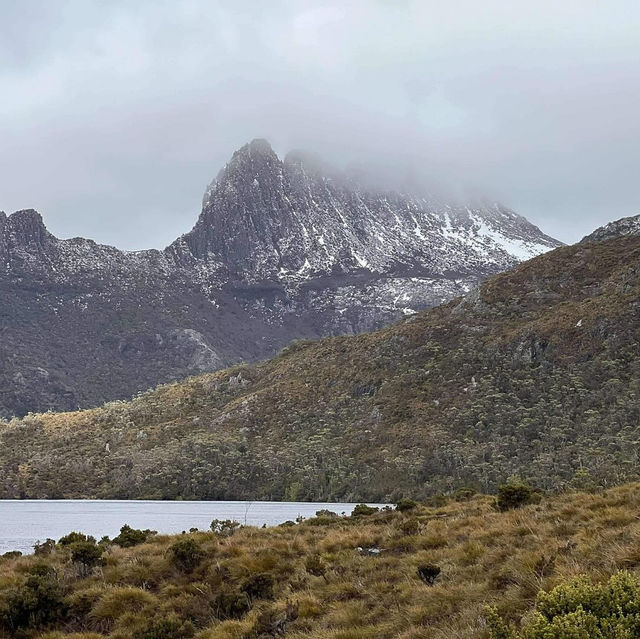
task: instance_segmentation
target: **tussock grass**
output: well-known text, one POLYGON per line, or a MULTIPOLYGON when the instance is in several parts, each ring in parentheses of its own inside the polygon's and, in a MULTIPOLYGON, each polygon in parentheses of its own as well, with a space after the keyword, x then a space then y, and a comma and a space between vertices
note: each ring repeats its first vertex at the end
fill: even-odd
MULTIPOLYGON (((629 484, 597 494, 576 493, 543 498, 542 502, 506 512, 497 512, 490 497, 478 496, 464 502, 452 502, 436 508, 420 505, 405 514, 395 511, 354 518, 337 518, 319 527, 312 522, 268 529, 242 528, 229 537, 200 532, 175 537, 157 536, 134 548, 109 547, 105 564, 84 577, 69 564, 69 550, 57 546, 50 556, 0 559, 0 615, 14 590, 24 582, 33 566, 44 561, 54 567, 69 612, 62 621, 26 632, 23 637, 58 639, 137 638, 153 619, 175 619, 192 624, 184 635, 200 639, 257 637, 265 621, 283 619, 286 636, 292 639, 452 637, 486 639, 485 607, 492 604, 506 621, 517 623, 533 609, 537 593, 583 573, 600 582, 622 568, 634 571, 640 566, 640 484, 629 484), (235 619, 227 602, 242 595, 243 583, 261 573, 273 578, 273 597, 254 599, 235 619), (202 560, 189 572, 173 563, 169 549, 177 539, 192 538, 202 552, 202 560), (420 580, 417 568, 429 564, 442 570, 431 587, 420 580), (421 524, 415 534, 405 536, 402 526, 414 518, 421 524), (358 548, 380 550, 375 556, 358 548)), ((2 639, 17 636, 5 630, 2 639)))

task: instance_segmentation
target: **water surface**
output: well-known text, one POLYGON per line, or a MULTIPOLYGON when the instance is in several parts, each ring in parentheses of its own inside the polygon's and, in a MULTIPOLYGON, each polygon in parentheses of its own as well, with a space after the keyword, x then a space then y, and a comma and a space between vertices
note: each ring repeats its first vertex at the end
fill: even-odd
POLYGON ((160 533, 178 533, 193 527, 208 531, 212 519, 232 519, 244 524, 256 526, 279 524, 287 520, 295 520, 298 516, 311 517, 320 509, 327 509, 337 513, 350 514, 356 504, 344 503, 214 501, 153 501, 95 500, 0 500, 0 554, 12 550, 18 550, 24 553, 32 552, 34 543, 50 538, 57 539, 71 531, 77 531, 92 535, 98 539, 106 535, 110 537, 117 535, 122 525, 126 523, 135 528, 156 530, 160 533))

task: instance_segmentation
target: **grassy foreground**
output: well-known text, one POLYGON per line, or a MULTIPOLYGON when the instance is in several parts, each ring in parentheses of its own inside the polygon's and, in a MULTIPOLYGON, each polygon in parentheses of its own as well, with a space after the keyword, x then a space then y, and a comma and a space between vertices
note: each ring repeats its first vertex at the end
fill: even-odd
MULTIPOLYGON (((234 531, 194 532, 176 536, 155 536, 130 548, 111 543, 44 546, 36 556, 0 559, 0 636, 87 639, 183 639, 243 638, 276 636, 336 639, 397 638, 508 637, 507 625, 529 624, 539 591, 547 591, 583 573, 597 585, 621 569, 633 572, 640 563, 640 484, 630 484, 597 494, 576 493, 544 498, 538 503, 499 513, 491 496, 475 496, 442 504, 340 518, 324 515, 303 522, 266 529, 242 528, 234 531), (488 605, 504 620, 504 635, 495 619, 492 632, 487 625, 488 605)), ((525 635, 529 637, 631 637, 635 634, 555 634, 525 635)))

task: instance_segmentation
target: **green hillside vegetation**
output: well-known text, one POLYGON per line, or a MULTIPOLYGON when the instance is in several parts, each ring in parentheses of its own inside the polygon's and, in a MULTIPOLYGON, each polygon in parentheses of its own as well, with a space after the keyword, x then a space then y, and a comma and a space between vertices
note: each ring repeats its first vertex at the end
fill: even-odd
POLYGON ((632 237, 560 248, 489 280, 471 294, 375 333, 293 344, 275 359, 209 374, 158 388, 132 400, 76 413, 34 415, 0 425, 0 497, 58 497, 394 501, 404 496, 421 497, 466 487, 489 493, 514 473, 543 490, 612 485, 637 479, 640 435, 640 268, 640 238, 632 237))
POLYGON ((633 639, 640 629, 640 484, 630 484, 595 494, 577 493, 546 497, 500 511, 493 497, 466 493, 432 506, 403 503, 400 510, 366 511, 351 517, 329 516, 325 511, 306 521, 261 530, 214 521, 214 531, 164 536, 125 530, 118 543, 88 539, 77 533, 39 545, 35 556, 0 558, 0 637, 8 639, 250 639, 282 636, 298 639, 633 639))

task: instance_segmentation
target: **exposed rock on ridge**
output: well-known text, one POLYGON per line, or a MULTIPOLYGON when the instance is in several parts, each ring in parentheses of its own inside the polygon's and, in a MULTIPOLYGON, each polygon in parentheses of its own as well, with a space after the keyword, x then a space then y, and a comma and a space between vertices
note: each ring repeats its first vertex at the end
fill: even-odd
POLYGON ((464 293, 483 278, 560 244, 518 215, 498 204, 461 205, 441 202, 432 197, 373 191, 298 151, 280 159, 265 140, 255 140, 237 151, 205 193, 202 213, 193 229, 162 251, 125 252, 81 238, 61 240, 48 233, 38 212, 26 209, 0 219, 0 416, 32 411, 77 408, 131 395, 155 384, 240 361, 266 357, 296 338, 355 333, 372 329, 464 293))

